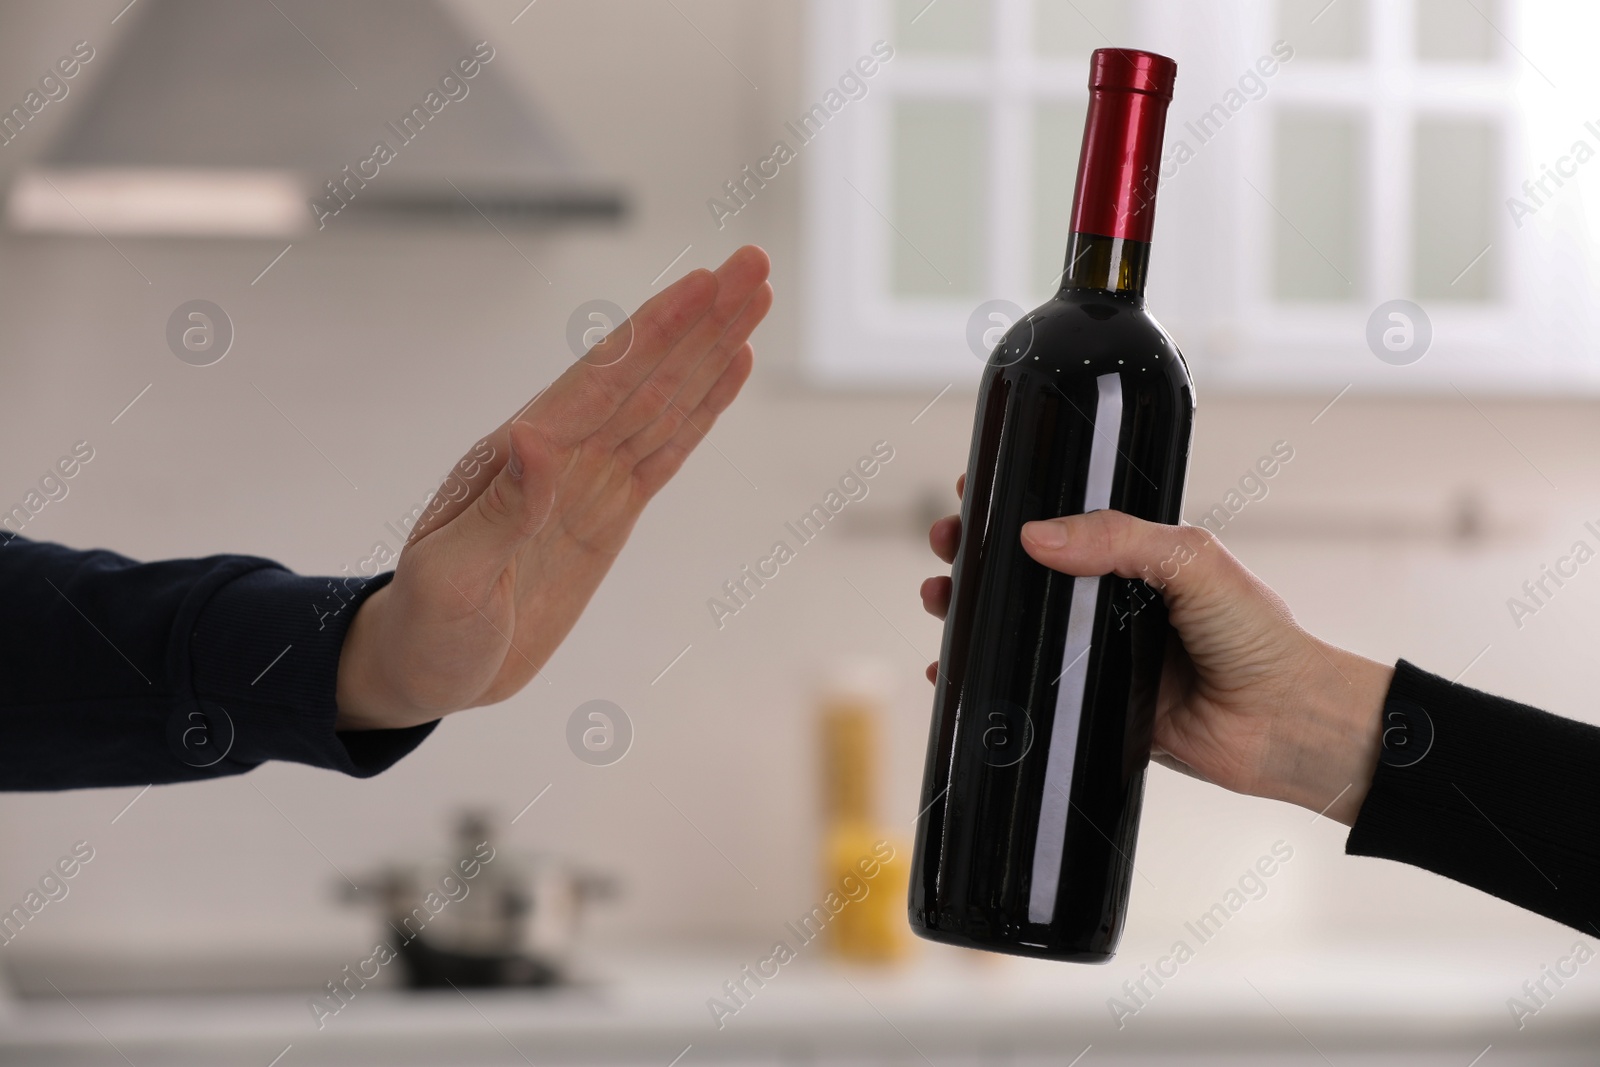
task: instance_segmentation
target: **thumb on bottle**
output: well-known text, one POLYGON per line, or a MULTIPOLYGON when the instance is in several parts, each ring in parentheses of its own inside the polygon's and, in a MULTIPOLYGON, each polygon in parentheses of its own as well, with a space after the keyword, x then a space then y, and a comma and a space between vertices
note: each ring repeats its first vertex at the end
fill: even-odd
POLYGON ((1220 554, 1220 545, 1204 527, 1166 525, 1144 521, 1117 511, 1104 510, 1024 524, 1021 534, 1023 547, 1035 561, 1063 573, 1083 577, 1115 574, 1127 578, 1140 578, 1158 590, 1174 584, 1176 592, 1201 576, 1188 566, 1208 554, 1220 554))

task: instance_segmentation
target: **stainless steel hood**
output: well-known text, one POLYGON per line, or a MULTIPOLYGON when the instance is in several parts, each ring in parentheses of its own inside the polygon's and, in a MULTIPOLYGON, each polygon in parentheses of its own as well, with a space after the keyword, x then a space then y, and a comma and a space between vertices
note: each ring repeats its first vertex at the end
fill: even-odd
POLYGON ((619 189, 590 173, 531 101, 517 95, 496 44, 464 30, 436 0, 145 0, 132 13, 140 18, 111 55, 60 138, 16 177, 7 193, 6 214, 12 228, 35 232, 91 232, 197 236, 280 236, 362 225, 449 221, 509 223, 612 220, 622 215, 625 201, 619 189))

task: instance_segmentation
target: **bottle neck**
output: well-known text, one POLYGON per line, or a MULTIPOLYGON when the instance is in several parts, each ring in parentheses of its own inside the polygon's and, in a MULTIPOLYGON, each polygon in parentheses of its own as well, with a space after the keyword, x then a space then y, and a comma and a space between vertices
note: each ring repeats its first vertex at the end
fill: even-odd
POLYGON ((1060 291, 1079 290, 1097 290, 1131 299, 1143 306, 1151 245, 1145 241, 1075 231, 1069 238, 1060 291))
POLYGON ((1100 49, 1092 57, 1087 111, 1072 206, 1071 223, 1062 290, 1097 290, 1143 302, 1160 171, 1165 122, 1177 66, 1168 58, 1136 50, 1100 49))

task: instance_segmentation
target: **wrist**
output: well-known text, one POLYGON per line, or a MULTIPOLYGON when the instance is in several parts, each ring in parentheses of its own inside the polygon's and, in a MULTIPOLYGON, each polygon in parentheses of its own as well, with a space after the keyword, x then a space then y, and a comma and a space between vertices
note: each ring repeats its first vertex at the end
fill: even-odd
POLYGON ((340 655, 336 685, 336 702, 338 710, 335 731, 384 729, 409 724, 401 722, 393 701, 385 697, 377 661, 382 616, 387 607, 390 589, 386 585, 361 602, 346 632, 340 655))
POLYGON ((1279 782, 1273 796, 1306 808, 1348 826, 1353 825, 1370 788, 1377 764, 1382 732, 1382 714, 1394 668, 1311 638, 1316 649, 1302 685, 1280 717, 1285 727, 1280 738, 1279 782))

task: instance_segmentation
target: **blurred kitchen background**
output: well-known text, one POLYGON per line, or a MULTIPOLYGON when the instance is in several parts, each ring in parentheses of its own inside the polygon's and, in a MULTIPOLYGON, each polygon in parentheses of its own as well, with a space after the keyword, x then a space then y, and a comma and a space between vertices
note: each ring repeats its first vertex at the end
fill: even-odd
POLYGON ((909 855, 940 627, 920 610, 928 521, 955 508, 985 331, 1052 290, 1065 240, 1090 49, 1113 43, 1177 58, 1150 302, 1188 354, 1200 397, 1185 515, 1192 523, 1224 504, 1223 540, 1322 637, 1597 723, 1599 576, 1582 571, 1531 615, 1508 604, 1600 519, 1598 127, 1593 5, 1565 0, 468 0, 320 4, 307 0, 9 0, 0 7, 0 106, 25 108, 0 150, 8 213, 0 242, 0 502, 9 507, 80 440, 95 456, 26 534, 148 559, 229 552, 265 555, 307 575, 355 571, 471 445, 561 372, 608 302, 630 310, 673 277, 754 241, 771 251, 777 296, 748 389, 641 522, 621 561, 553 663, 512 701, 449 719, 416 753, 369 782, 286 764, 207 784, 0 797, 0 904, 10 907, 79 840, 95 857, 0 953, 11 995, 0 1010, 0 1061, 35 1064, 916 1062, 1593 1063, 1600 963, 1534 1004, 1523 985, 1600 932, 1577 933, 1425 872, 1343 854, 1343 826, 1152 769, 1128 929, 1118 958, 1104 968, 1054 966, 900 942, 901 905, 853 930, 864 962, 809 944, 742 1004, 725 991, 838 882, 838 816, 829 774, 867 782, 864 833, 909 855), (386 935, 374 892, 400 869, 445 870, 459 820, 476 812, 506 864, 544 872, 509 887, 549 922, 563 894, 592 891, 577 926, 547 932, 567 980, 547 989, 404 992, 393 964, 321 1024, 311 1002, 386 935), (880 441, 894 450, 867 492, 720 626, 709 604, 880 441), (310 205, 482 40, 494 58, 322 229, 310 205), (1120 1029, 1107 999, 1117 998, 1279 841, 1294 857, 1120 1029), (1281 441, 1294 458, 1229 515, 1229 492, 1281 441), (575 712, 580 725, 632 736, 614 761, 570 740, 575 712), (169 319, 195 299, 206 316, 189 350, 169 342, 169 319))

